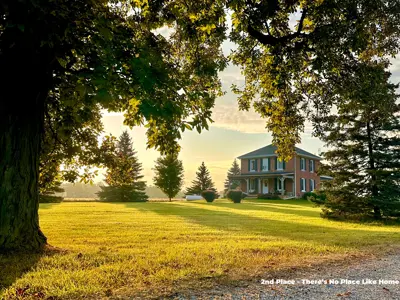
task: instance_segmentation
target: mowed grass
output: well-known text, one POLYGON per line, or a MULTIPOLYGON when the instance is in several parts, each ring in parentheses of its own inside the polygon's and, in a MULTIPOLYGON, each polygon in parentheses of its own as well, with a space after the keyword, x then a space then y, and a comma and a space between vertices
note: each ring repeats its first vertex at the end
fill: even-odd
POLYGON ((345 223, 319 218, 320 210, 303 200, 245 201, 238 205, 222 199, 212 203, 202 201, 162 203, 67 203, 40 205, 40 224, 50 244, 58 249, 35 255, 0 256, 0 298, 14 298, 18 289, 29 286, 24 295, 28 297, 38 297, 38 293, 62 299, 116 297, 153 297, 169 295, 181 289, 205 288, 217 283, 228 284, 261 276, 268 279, 268 274, 330 261, 343 260, 389 249, 400 244, 400 226, 394 225, 345 223))

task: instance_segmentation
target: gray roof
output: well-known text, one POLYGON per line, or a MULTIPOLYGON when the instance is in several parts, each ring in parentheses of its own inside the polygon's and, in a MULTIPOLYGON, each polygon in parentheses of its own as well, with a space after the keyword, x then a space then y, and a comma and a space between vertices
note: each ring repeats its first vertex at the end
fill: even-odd
MULTIPOLYGON (((264 147, 248 153, 240 156, 238 157, 239 159, 250 158, 254 158, 270 156, 277 156, 276 152, 277 148, 277 146, 271 144, 264 147)), ((319 160, 323 159, 322 158, 318 156, 304 150, 297 147, 295 147, 295 151, 297 155, 310 157, 319 160)))
POLYGON ((271 175, 266 177, 271 177, 279 175, 290 175, 294 174, 294 172, 276 171, 269 171, 267 172, 258 172, 242 174, 238 175, 232 175, 227 177, 231 178, 248 177, 262 177, 262 175, 271 175))

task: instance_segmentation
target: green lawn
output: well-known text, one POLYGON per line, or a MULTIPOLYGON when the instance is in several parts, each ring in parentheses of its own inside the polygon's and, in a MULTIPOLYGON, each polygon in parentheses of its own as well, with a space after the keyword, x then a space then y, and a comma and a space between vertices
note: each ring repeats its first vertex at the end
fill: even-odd
POLYGON ((0 256, 0 298, 13 298, 17 289, 29 285, 29 289, 24 293, 28 296, 40 291, 46 295, 64 298, 88 297, 166 295, 185 287, 207 287, 216 282, 229 283, 262 275, 266 278, 268 273, 295 267, 299 267, 358 256, 400 245, 400 226, 386 226, 379 224, 357 224, 331 221, 319 218, 319 210, 303 200, 248 200, 241 204, 230 203, 225 200, 218 200, 212 204, 201 201, 162 203, 78 203, 40 204, 40 224, 48 239, 49 244, 57 248, 41 255, 8 257, 0 256))

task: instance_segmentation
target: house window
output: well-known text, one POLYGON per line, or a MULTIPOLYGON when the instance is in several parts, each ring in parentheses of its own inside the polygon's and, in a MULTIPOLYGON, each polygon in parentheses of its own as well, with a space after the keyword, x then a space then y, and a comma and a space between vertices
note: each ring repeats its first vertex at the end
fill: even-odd
POLYGON ((314 191, 315 187, 315 180, 311 179, 310 180, 310 190, 311 192, 314 191))
POLYGON ((256 164, 256 160, 254 159, 250 161, 250 171, 254 171, 252 172, 256 171, 257 167, 256 164))
POLYGON ((311 160, 309 161, 310 165, 310 169, 309 167, 310 171, 310 172, 314 172, 314 160, 311 160))
POLYGON ((300 161, 300 169, 301 171, 305 171, 306 169, 306 162, 305 158, 301 158, 300 161))
POLYGON ((301 192, 306 192, 306 179, 304 178, 300 178, 300 188, 301 192))
POLYGON ((267 158, 263 158, 262 161, 262 170, 264 171, 268 171, 270 169, 269 166, 269 159, 267 158))
POLYGON ((277 170, 283 170, 283 161, 281 160, 277 160, 277 170))

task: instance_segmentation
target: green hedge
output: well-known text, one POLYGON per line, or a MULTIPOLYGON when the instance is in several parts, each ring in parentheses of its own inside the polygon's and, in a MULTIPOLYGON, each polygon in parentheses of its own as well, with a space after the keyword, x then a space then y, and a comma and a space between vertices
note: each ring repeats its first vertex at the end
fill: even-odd
POLYGON ((213 202, 217 197, 218 196, 216 192, 212 190, 206 190, 202 192, 201 195, 207 202, 213 202))
POLYGON ((231 190, 227 192, 227 198, 231 200, 235 203, 240 203, 242 199, 246 197, 248 195, 241 191, 235 190, 231 190))
POLYGON ((272 200, 280 199, 279 198, 278 196, 274 194, 269 193, 267 194, 259 194, 257 195, 257 199, 272 200))

